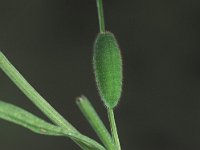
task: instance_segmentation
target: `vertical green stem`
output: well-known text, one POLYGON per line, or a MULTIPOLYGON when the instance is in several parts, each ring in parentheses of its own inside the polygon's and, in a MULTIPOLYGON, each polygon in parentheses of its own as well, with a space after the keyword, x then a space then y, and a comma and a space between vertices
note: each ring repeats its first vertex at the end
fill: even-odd
POLYGON ((104 17, 103 8, 103 4, 102 0, 97 0, 97 4, 98 14, 99 24, 100 32, 103 33, 105 32, 105 24, 104 17))
POLYGON ((114 113, 112 108, 108 108, 108 115, 110 123, 111 130, 112 134, 112 136, 116 145, 118 149, 118 150, 122 150, 121 149, 119 138, 118 136, 117 127, 115 121, 114 113))

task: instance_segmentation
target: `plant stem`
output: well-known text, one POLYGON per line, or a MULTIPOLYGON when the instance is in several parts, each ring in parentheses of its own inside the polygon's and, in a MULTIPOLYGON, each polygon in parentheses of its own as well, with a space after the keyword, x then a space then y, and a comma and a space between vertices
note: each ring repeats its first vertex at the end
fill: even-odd
POLYGON ((117 127, 115 121, 114 113, 112 108, 108 108, 108 115, 110 123, 111 130, 112 134, 112 136, 116 145, 118 149, 118 150, 122 150, 121 149, 119 138, 118 136, 117 127))
POLYGON ((98 14, 99 24, 100 32, 103 33, 105 32, 105 24, 104 17, 103 8, 103 4, 102 0, 97 0, 97 4, 98 14))
POLYGON ((92 127, 100 139, 108 150, 116 150, 116 147, 113 140, 111 136, 106 128, 98 115, 93 107, 89 101, 86 97, 82 96, 82 97, 77 98, 77 104, 81 111, 92 127))

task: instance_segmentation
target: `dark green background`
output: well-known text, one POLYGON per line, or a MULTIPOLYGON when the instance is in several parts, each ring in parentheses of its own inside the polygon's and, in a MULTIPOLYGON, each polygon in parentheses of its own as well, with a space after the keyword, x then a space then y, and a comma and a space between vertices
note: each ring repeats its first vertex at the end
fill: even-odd
MULTIPOLYGON (((118 108, 116 108, 116 118, 123 150, 200 150, 200 144, 200 25, 200 0, 104 0, 106 20, 106 28, 115 33, 121 47, 123 57, 124 71, 124 85, 122 99, 118 108)), ((85 94, 95 106, 104 121, 108 125, 105 110, 97 92, 92 67, 92 52, 93 42, 98 30, 98 24, 95 0, 0 0, 0 48, 3 52, 33 86, 64 116, 83 133, 92 137, 97 138, 88 124, 85 120, 75 104, 74 99, 81 94, 85 94)), ((71 141, 65 138, 36 135, 28 130, 10 123, 0 120, 0 150, 75 150, 79 148, 71 141)), ((11 82, 0 70, 0 98, 5 101, 13 103, 26 109, 46 119, 40 112, 11 82)))

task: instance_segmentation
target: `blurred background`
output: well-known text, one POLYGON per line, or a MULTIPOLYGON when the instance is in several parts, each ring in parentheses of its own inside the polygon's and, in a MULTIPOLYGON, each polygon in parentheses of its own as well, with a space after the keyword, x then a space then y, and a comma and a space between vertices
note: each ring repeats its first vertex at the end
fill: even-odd
MULTIPOLYGON (((196 0, 123 0, 104 0, 104 4, 106 24, 106 29, 115 33, 120 45, 123 57, 124 73, 124 82, 123 93, 120 104, 115 110, 120 139, 123 150, 200 150, 200 144, 200 24, 200 1, 196 0)), ((97 137, 75 104, 75 98, 83 94, 87 96, 93 104, 107 126, 109 126, 105 109, 97 92, 92 67, 92 49, 94 40, 99 30, 95 0, 7 0, 0 0, 0 49, 24 76, 47 100, 51 104, 65 117, 83 133, 99 141, 97 137)), ((44 136, 35 134, 26 129, 0 119, 0 150, 18 150, 22 149, 35 150, 76 150, 79 148, 70 140, 65 138, 59 137, 44 136)), ((25 109, 47 120, 48 120, 15 86, 1 70, 0 72, 0 99, 12 103, 25 109)))

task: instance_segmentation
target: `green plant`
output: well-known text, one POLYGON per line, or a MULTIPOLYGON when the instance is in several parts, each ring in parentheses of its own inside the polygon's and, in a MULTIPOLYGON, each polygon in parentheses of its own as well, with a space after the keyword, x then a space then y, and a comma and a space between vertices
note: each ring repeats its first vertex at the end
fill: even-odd
POLYGON ((0 118, 17 124, 29 129, 34 132, 40 134, 56 136, 62 136, 67 137, 73 140, 81 149, 86 150, 121 150, 120 144, 117 132, 113 110, 113 109, 117 104, 120 98, 121 93, 122 81, 122 63, 120 51, 116 40, 113 34, 105 31, 102 0, 97 0, 98 15, 99 19, 100 32, 97 37, 94 46, 94 52, 93 63, 95 75, 96 80, 100 95, 107 109, 111 128, 112 136, 104 125, 94 108, 89 101, 85 96, 78 97, 76 102, 81 111, 92 127, 102 142, 103 146, 94 140, 82 134, 62 116, 33 88, 17 70, 9 61, 1 51, 0 54, 0 67, 5 73, 28 98, 53 122, 51 123, 47 122, 34 115, 27 111, 23 109, 8 103, 0 101, 0 118))

